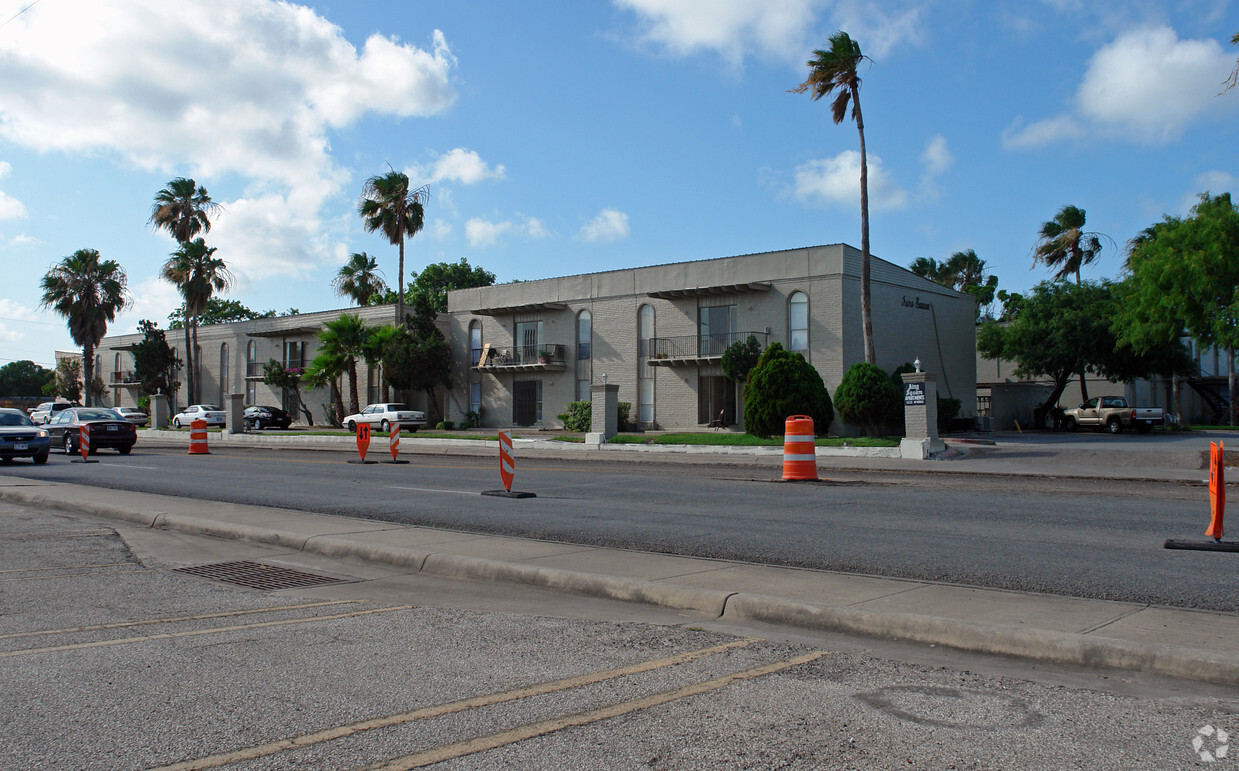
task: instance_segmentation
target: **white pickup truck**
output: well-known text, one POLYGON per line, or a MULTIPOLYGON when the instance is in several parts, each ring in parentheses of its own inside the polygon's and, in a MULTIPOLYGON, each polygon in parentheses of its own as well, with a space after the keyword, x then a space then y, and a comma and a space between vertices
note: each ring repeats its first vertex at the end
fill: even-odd
POLYGON ((1089 400, 1077 408, 1064 411, 1062 426, 1067 430, 1074 430, 1079 426, 1091 426, 1100 431, 1103 427, 1115 435, 1125 428, 1134 428, 1140 433, 1148 433, 1155 426, 1162 425, 1165 421, 1165 411, 1161 408, 1132 408, 1124 397, 1098 397, 1089 400))

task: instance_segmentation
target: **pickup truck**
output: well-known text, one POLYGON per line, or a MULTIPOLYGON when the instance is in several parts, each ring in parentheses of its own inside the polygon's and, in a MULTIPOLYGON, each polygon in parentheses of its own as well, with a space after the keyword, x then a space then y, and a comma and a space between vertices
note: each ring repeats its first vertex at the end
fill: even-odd
POLYGON ((1079 426, 1091 426, 1099 430, 1104 428, 1115 435, 1125 428, 1134 428, 1140 433, 1148 433, 1155 426, 1165 423, 1165 411, 1161 408, 1135 408, 1130 406, 1124 397, 1097 397, 1089 400, 1077 408, 1064 411, 1062 425, 1067 430, 1074 430, 1079 426))

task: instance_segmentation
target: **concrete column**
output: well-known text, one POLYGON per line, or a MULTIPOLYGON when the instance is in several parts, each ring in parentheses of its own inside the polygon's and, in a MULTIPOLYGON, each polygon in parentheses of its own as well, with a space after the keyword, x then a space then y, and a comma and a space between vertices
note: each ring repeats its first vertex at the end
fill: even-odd
POLYGON ((601 445, 618 433, 618 384, 591 384, 591 432, 587 434, 586 445, 601 445))
POLYGON ((905 437, 901 442, 901 456, 905 458, 927 459, 931 454, 945 450, 945 445, 938 436, 937 427, 937 411, 936 374, 918 371, 901 375, 904 383, 903 394, 905 425, 905 437))
POLYGON ((245 407, 244 402, 245 395, 242 393, 231 393, 229 396, 229 404, 227 420, 228 433, 233 434, 243 433, 244 428, 244 411, 245 407))
POLYGON ((150 425, 151 428, 160 429, 166 428, 170 419, 170 415, 168 401, 168 396, 163 394, 156 394, 149 397, 150 401, 149 406, 151 418, 150 425))

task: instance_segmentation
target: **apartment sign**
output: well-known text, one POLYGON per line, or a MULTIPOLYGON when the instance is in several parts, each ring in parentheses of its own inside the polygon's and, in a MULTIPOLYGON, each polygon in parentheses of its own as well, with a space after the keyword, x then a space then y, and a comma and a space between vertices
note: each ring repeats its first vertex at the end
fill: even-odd
POLYGON ((905 383, 904 402, 906 406, 918 406, 925 405, 925 395, 924 384, 919 382, 905 383))
POLYGON ((911 309, 924 310, 932 309, 932 305, 929 303, 921 301, 919 297, 920 296, 910 299, 906 296, 901 297, 901 303, 902 307, 911 309))

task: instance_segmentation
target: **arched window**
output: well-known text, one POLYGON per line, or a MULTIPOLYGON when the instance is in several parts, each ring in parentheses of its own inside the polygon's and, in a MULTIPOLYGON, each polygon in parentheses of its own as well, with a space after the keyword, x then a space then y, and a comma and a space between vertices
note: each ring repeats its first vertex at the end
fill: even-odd
POLYGON ((638 315, 638 422, 644 426, 652 426, 654 422, 654 371, 647 361, 653 354, 652 343, 655 333, 655 311, 651 305, 645 304, 640 307, 638 315))
POLYGON ((809 326, 808 297, 804 292, 796 291, 790 296, 788 306, 789 350, 801 352, 807 360, 809 353, 809 326))
POLYGON ((231 392, 229 358, 229 350, 227 342, 221 343, 220 350, 219 382, 220 404, 226 408, 227 397, 231 392))
POLYGON ((592 380, 592 316, 588 310, 582 310, 577 316, 577 362, 576 369, 577 389, 577 401, 590 401, 590 387, 592 380))

